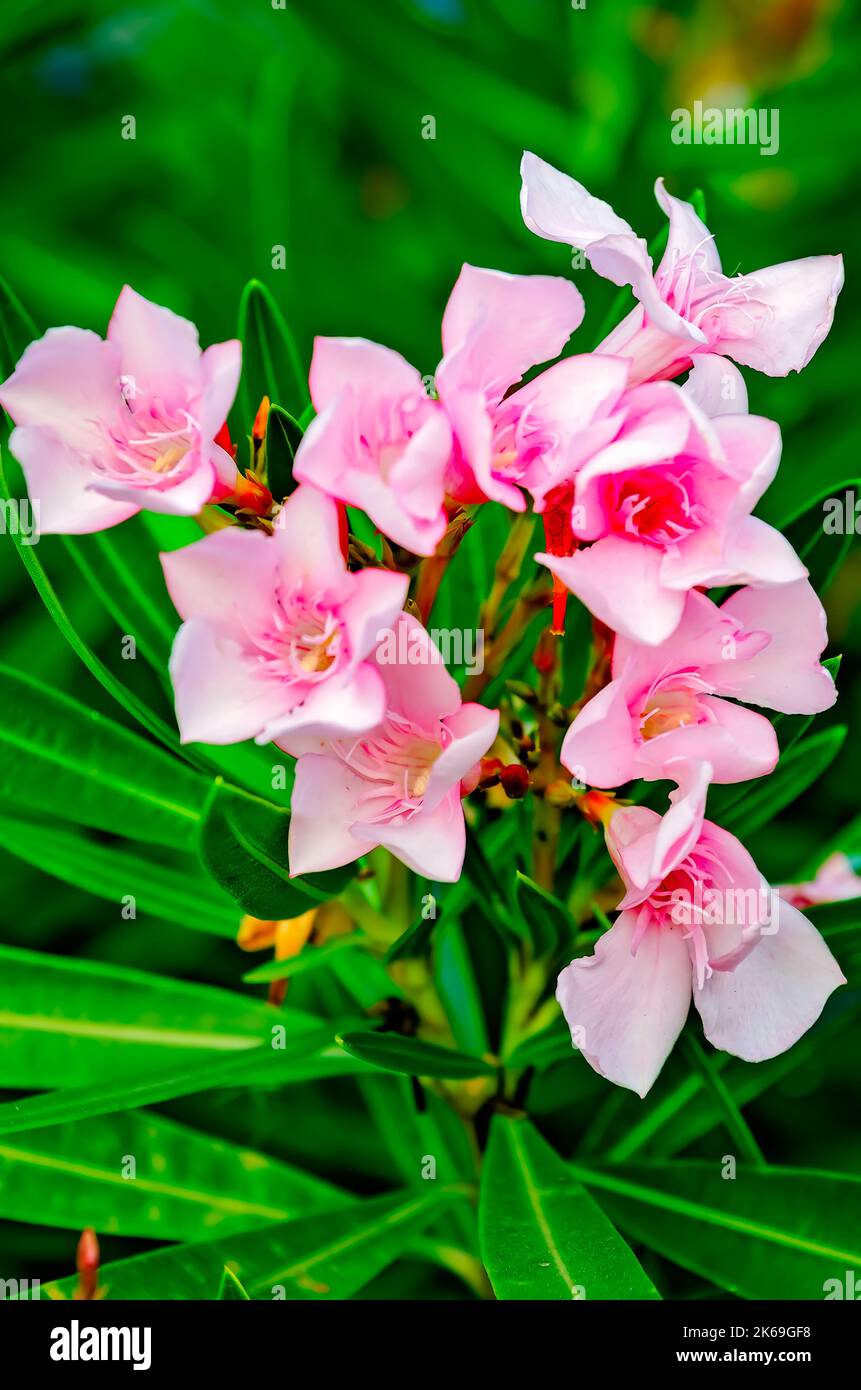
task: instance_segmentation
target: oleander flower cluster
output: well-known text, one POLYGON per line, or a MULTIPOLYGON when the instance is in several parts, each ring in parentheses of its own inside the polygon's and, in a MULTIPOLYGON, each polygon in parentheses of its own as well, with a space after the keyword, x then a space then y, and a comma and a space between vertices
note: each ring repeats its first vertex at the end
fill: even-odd
MULTIPOLYGON (((829 332, 843 277, 841 257, 821 255, 728 277, 711 234, 692 205, 655 186, 669 232, 659 265, 627 222, 573 179, 528 152, 522 161, 521 215, 533 234, 582 252, 596 274, 633 292, 634 307, 596 348, 568 347, 585 314, 582 296, 568 278, 463 266, 446 305, 433 384, 393 349, 359 338, 316 338, 308 383, 314 410, 294 457, 290 491, 274 497, 259 458, 268 401, 252 427, 252 466, 241 469, 227 423, 242 369, 238 341, 201 349, 194 325, 124 288, 104 338, 74 327, 54 328, 27 349, 0 396, 15 425, 11 443, 48 532, 84 534, 119 524, 141 509, 201 519, 202 538, 162 556, 166 584, 181 620, 170 663, 181 739, 201 744, 274 743, 296 761, 288 842, 292 876, 344 867, 381 847, 432 884, 455 883, 463 869, 470 800, 533 796, 552 816, 583 815, 602 828, 620 891, 614 924, 559 974, 557 997, 576 1044, 595 1071, 643 1096, 654 1083, 694 1004, 713 1046, 755 1063, 787 1050, 815 1021, 843 974, 802 908, 817 896, 771 890, 741 842, 705 816, 710 787, 768 777, 780 756, 771 713, 812 716, 835 703, 834 680, 820 661, 827 642, 825 613, 788 539, 754 514, 781 461, 777 423, 750 411, 740 365, 776 377, 804 368, 829 332), (512 526, 536 516, 546 539, 536 554, 548 627, 534 663, 540 679, 525 707, 540 711, 528 756, 515 756, 510 692, 488 707, 445 669, 427 626, 437 584, 487 507, 508 509, 512 526), (595 639, 587 688, 560 721, 554 676, 562 665, 571 595, 593 615, 595 639), (350 523, 362 513, 380 538, 376 548, 359 541, 350 523)), ((552 891, 545 844, 537 877, 552 891)), ((489 632, 491 657, 505 645, 489 632)))

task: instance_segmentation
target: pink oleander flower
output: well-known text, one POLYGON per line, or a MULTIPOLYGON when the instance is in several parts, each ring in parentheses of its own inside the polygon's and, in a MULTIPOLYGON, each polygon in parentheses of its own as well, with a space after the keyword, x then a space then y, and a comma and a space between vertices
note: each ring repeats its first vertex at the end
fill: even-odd
POLYGON ((556 993, 575 1043, 596 1072, 644 1097, 651 1088, 686 1020, 692 996, 706 1036, 714 1046, 751 1062, 763 1061, 787 1050, 814 1024, 832 991, 846 980, 820 935, 800 912, 769 889, 747 851, 734 836, 706 820, 692 844, 689 839, 656 857, 655 843, 662 830, 661 817, 644 807, 627 807, 614 813, 606 830, 608 848, 627 889, 615 924, 598 940, 594 955, 573 961, 560 974, 556 993))
POLYGON ((377 846, 385 847, 410 868, 432 880, 454 882, 460 876, 465 852, 465 828, 460 784, 475 785, 475 767, 495 739, 500 715, 480 705, 462 702, 458 686, 444 668, 441 655, 424 628, 411 615, 401 614, 405 641, 381 642, 376 661, 386 692, 385 718, 372 732, 352 738, 327 739, 288 734, 277 741, 298 758, 291 808, 289 859, 292 876, 338 867, 353 861, 377 846), (396 652, 408 650, 408 662, 388 661, 393 646, 396 652))
POLYGON ((540 554, 535 556, 607 626, 630 639, 656 646, 670 636, 679 623, 689 589, 724 584, 784 585, 807 574, 785 537, 750 513, 777 472, 781 446, 779 426, 764 417, 726 413, 710 420, 696 404, 693 394, 668 382, 654 382, 629 389, 604 425, 608 432, 602 445, 575 470, 571 528, 580 545, 569 557, 540 554))
MULTIPOLYGON (((422 376, 397 353, 363 339, 316 338, 309 385, 317 416, 308 429, 295 459, 294 475, 346 503, 362 509, 388 538, 418 555, 431 556, 442 537, 448 521, 444 502, 447 493, 460 503, 492 496, 523 509, 523 495, 504 479, 517 454, 510 437, 517 406, 508 407, 497 421, 493 415, 506 389, 530 367, 557 355, 583 316, 582 298, 572 284, 558 277, 519 276, 464 266, 446 308, 443 324, 443 359, 436 377, 438 399, 427 394, 422 376)), ((547 434, 542 407, 533 400, 528 428, 547 434)), ((539 444, 532 438, 518 447, 535 452, 539 444)), ((524 400, 518 414, 527 413, 524 400)))
POLYGON ((731 783, 765 775, 774 769, 779 753, 774 727, 767 718, 732 701, 740 700, 789 714, 815 714, 833 706, 837 696, 832 678, 819 661, 827 641, 825 612, 809 582, 802 580, 774 589, 743 588, 718 607, 700 592, 689 592, 680 624, 669 638, 655 647, 617 636, 612 656, 611 681, 580 711, 565 736, 560 760, 585 783, 601 788, 614 788, 634 779, 661 780, 682 760, 703 760, 712 766, 714 782, 731 783))
POLYGON ((824 861, 811 881, 781 885, 777 890, 782 899, 798 909, 849 900, 861 897, 861 879, 849 858, 841 852, 834 852, 824 861))
POLYGON ((182 740, 225 745, 254 737, 262 743, 291 732, 351 737, 380 723, 386 712, 386 690, 378 668, 370 660, 381 632, 396 623, 408 589, 408 577, 378 568, 348 573, 340 548, 337 503, 304 485, 292 494, 280 513, 272 535, 227 526, 185 548, 161 555, 168 590, 183 621, 174 642, 170 667, 182 740))
POLYGON ((53 328, 26 349, 12 376, 0 388, 0 402, 15 422, 9 448, 22 465, 31 496, 39 500, 41 529, 47 533, 84 534, 116 525, 142 509, 186 515, 195 515, 208 500, 230 494, 237 471, 230 455, 214 442, 235 396, 242 363, 239 341, 216 344, 201 352, 195 325, 160 306, 153 304, 126 285, 118 298, 104 341, 94 333, 74 327, 53 328))
POLYGON ((582 250, 597 273, 617 285, 630 285, 639 303, 596 350, 631 360, 631 384, 680 374, 700 352, 717 353, 776 377, 805 367, 831 328, 836 301, 843 284, 842 256, 809 257, 733 277, 724 276, 713 236, 690 205, 666 193, 661 179, 656 180, 655 196, 669 220, 668 245, 656 272, 645 242, 607 204, 589 194, 583 186, 528 151, 522 159, 521 210, 526 225, 537 235, 582 250))
POLYGON ((550 490, 554 470, 569 470, 577 464, 572 454, 589 425, 611 409, 625 385, 624 364, 601 361, 587 354, 560 362, 515 391, 505 394, 533 366, 557 357, 585 314, 582 298, 569 280, 539 275, 520 276, 464 265, 447 304, 442 325, 443 359, 434 378, 439 398, 452 424, 455 446, 446 479, 446 492, 460 503, 493 500, 521 512, 527 507, 522 488, 550 490))

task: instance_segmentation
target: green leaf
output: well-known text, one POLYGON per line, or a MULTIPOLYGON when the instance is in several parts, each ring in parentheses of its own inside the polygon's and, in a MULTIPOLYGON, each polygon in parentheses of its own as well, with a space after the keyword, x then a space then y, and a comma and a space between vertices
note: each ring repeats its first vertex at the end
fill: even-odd
POLYGON ((97 712, 23 674, 0 665, 0 795, 34 811, 46 812, 128 837, 179 848, 193 848, 207 782, 178 761, 97 712))
POLYGON ((712 1054, 706 1052, 692 1033, 683 1034, 683 1042, 695 1069, 703 1078, 720 1110, 729 1136, 735 1143, 741 1156, 755 1167, 765 1167, 765 1161, 762 1152, 718 1066, 712 1054))
POLYGON ((293 475, 293 465, 296 452, 303 436, 302 428, 289 412, 277 405, 272 405, 268 417, 266 437, 266 466, 268 487, 275 501, 281 501, 290 494, 295 486, 293 475))
POLYGON ((481 1054, 490 1051, 490 1042, 481 995, 461 921, 446 917, 438 925, 434 937, 434 966, 435 982, 457 1045, 465 1051, 481 1054))
POLYGON ((571 1171, 527 1120, 495 1115, 482 1173, 479 1221, 482 1254, 496 1297, 510 1300, 654 1299, 660 1296, 625 1243, 595 1201, 572 1175, 571 1171))
POLYGON ((0 1138, 0 1217, 77 1231, 91 1225, 102 1234, 172 1241, 194 1241, 351 1205, 353 1199, 332 1186, 289 1165, 142 1111, 100 1117, 0 1138))
POLYGON ((0 275, 0 375, 4 381, 12 372, 27 345, 38 336, 38 330, 31 316, 23 306, 5 279, 0 275))
POLYGON ((4 848, 35 868, 116 904, 118 909, 130 895, 134 900, 137 921, 153 916, 184 928, 235 939, 241 917, 235 903, 201 872, 194 859, 181 869, 131 853, 120 845, 107 845, 88 838, 82 833, 0 816, 0 839, 4 848))
POLYGON ((204 867, 247 913, 264 920, 282 920, 297 916, 342 891, 353 875, 353 867, 299 878, 290 879, 288 859, 289 812, 216 779, 211 789, 203 811, 198 844, 199 854, 204 867))
POLYGON ((804 1169, 752 1168, 738 1165, 734 1177, 723 1178, 723 1164, 716 1159, 709 1162, 659 1162, 600 1169, 572 1166, 573 1175, 597 1193, 608 1214, 630 1235, 676 1263, 740 1297, 767 1300, 822 1300, 828 1279, 844 1280, 846 1269, 861 1268, 861 1181, 857 1177, 804 1169))
POLYGON ((219 1301, 233 1301, 237 1300, 250 1301, 250 1297, 242 1284, 230 1270, 225 1265, 222 1276, 218 1296, 219 1301))
POLYGON ((520 1042, 504 1059, 506 1067, 515 1070, 529 1066, 542 1070, 557 1062, 570 1060, 574 1050, 570 1031, 563 1018, 557 1017, 546 1027, 520 1042))
POLYGON ((263 397, 268 396, 271 401, 288 408, 295 405, 297 410, 304 409, 309 400, 306 376, 298 350, 285 320, 269 289, 257 279, 251 279, 245 287, 240 300, 238 329, 243 351, 242 375, 239 388, 239 402, 245 430, 250 434, 252 424, 263 397))
MULTIPOLYGON (((137 649, 164 679, 172 643, 180 621, 166 590, 163 573, 147 520, 139 515, 126 521, 120 527, 80 537, 64 537, 64 543, 95 594, 123 633, 134 638, 137 649)), ((202 535, 199 528, 191 522, 194 540, 202 535)), ((186 518, 169 518, 170 522, 191 521, 186 518)))
POLYGON ((515 900, 528 934, 534 957, 552 957, 573 936, 573 924, 570 914, 562 903, 518 869, 515 873, 515 900))
POLYGON ((709 816, 744 842, 755 830, 770 822, 786 806, 792 803, 826 771, 843 745, 847 731, 845 724, 827 728, 797 742, 782 755, 775 770, 769 777, 731 787, 714 788, 710 795, 709 816))
POLYGON ((337 1040, 349 1053, 382 1069, 409 1075, 456 1079, 465 1079, 495 1074, 496 1068, 486 1060, 418 1039, 405 1037, 399 1034, 368 1031, 340 1035, 337 1040))
POLYGON ((398 960, 423 959, 430 954, 432 941, 436 924, 434 919, 420 916, 411 926, 406 929, 388 949, 385 956, 386 963, 390 964, 398 960))
MULTIPOLYGON (((834 488, 830 487, 798 513, 784 521, 780 528, 809 571, 809 581, 818 593, 823 593, 833 580, 854 541, 854 531, 850 529, 836 534, 825 529, 828 518, 823 505, 834 496, 834 488)), ((861 490, 861 478, 848 480, 844 488, 855 497, 861 490)))
POLYGON ((109 1081, 55 1091, 0 1106, 0 1134, 57 1125, 137 1107, 158 1104, 216 1088, 235 1087, 270 1089, 305 1081, 330 1078, 363 1070, 365 1065, 345 1054, 332 1040, 332 1027, 324 1025, 308 1029, 292 1010, 285 1020, 288 1036, 284 1046, 277 1050, 257 1046, 229 1056, 221 1053, 211 1059, 186 1062, 172 1059, 158 1068, 141 1073, 123 1073, 109 1081))
MULTIPOLYGON (((363 1201, 344 1209, 272 1225, 261 1230, 212 1241, 159 1250, 104 1266, 99 1275, 109 1300, 168 1299, 212 1299, 221 1272, 226 1265, 255 1300, 348 1299, 397 1258, 415 1237, 459 1192, 440 1189, 424 1193, 398 1193, 363 1201)), ((72 1297, 78 1281, 73 1277, 43 1286, 49 1297, 72 1297)))
POLYGON ((366 944, 366 939, 361 933, 356 932, 337 937, 319 946, 309 945, 296 955, 285 959, 273 959, 243 975, 243 982, 253 984, 291 978, 331 966, 333 959, 347 951, 354 950, 366 944))
POLYGON ((208 1054, 232 1054, 271 1043, 273 1025, 320 1026, 315 1017, 289 1010, 278 1013, 262 1003, 217 988, 180 982, 135 970, 1 946, 0 951, 0 1073, 5 1088, 40 1089, 77 1086, 125 1076, 137 1070, 202 1059, 208 1054))

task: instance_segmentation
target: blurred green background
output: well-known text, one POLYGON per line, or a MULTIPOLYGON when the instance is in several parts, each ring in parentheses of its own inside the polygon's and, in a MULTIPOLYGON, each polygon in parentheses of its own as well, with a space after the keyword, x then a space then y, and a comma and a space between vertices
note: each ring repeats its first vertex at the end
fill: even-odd
MULTIPOLYGON (((783 523, 813 498, 839 493, 858 471, 861 427, 857 404, 860 111, 857 88, 861 42, 854 9, 839 0, 715 0, 653 5, 626 0, 474 0, 287 0, 283 10, 266 1, 28 4, 7 0, 2 17, 2 67, 7 129, 0 229, 0 268, 41 327, 69 322, 103 331, 123 282, 195 320, 205 343, 235 335, 241 286, 256 275, 273 291, 308 362, 314 333, 363 335, 392 345, 429 373, 438 361, 441 310, 463 260, 511 271, 572 274, 587 301, 587 318, 572 346, 588 351, 615 291, 587 270, 572 271, 567 248, 535 239, 520 222, 518 164, 524 147, 567 170, 650 238, 662 223, 651 189, 658 173, 682 197, 701 187, 727 273, 812 254, 844 252, 848 277, 831 336, 803 376, 774 381, 748 372, 751 410, 775 417, 784 429, 784 464, 761 513, 783 523), (779 111, 780 151, 770 158, 751 148, 672 144, 670 112, 697 101, 720 106, 761 105, 779 111), (286 268, 272 269, 273 247, 286 248, 286 268), (135 116, 136 139, 122 139, 123 119, 135 116), (436 138, 422 137, 431 115, 436 138)), ((122 923, 115 907, 48 878, 2 851, 2 940, 223 983, 236 983, 238 952, 165 926, 122 923)), ((837 717, 850 724, 850 737, 825 778, 750 847, 773 882, 796 876, 858 811, 861 624, 855 603, 861 567, 855 550, 826 594, 833 653, 844 652, 837 717)), ((772 1159, 857 1171, 861 1137, 839 1119, 853 1098, 853 1052, 843 1034, 757 1104, 755 1128, 772 1159)), ((0 549, 4 632, 1 658, 107 710, 105 694, 83 670, 40 605, 10 543, 0 549)), ((116 660, 116 635, 59 542, 48 538, 38 552, 84 634, 108 661, 116 660)), ((56 1273, 54 1236, 6 1224, 7 1243, 42 1241, 56 1273)))

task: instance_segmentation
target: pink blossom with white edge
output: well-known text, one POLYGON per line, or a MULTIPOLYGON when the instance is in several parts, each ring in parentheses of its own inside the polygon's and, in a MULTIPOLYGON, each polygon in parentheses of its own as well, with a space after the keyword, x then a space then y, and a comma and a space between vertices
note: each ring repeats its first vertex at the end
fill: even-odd
POLYGON ((831 707, 837 698, 834 682, 819 660, 827 641, 825 612, 807 579, 775 589, 741 588, 719 607, 698 591, 689 592, 680 624, 665 642, 652 647, 617 636, 614 646, 610 682, 584 706, 568 730, 561 749, 562 764, 590 786, 612 789, 638 777, 659 781, 681 760, 703 760, 711 765, 715 782, 731 783, 765 775, 774 769, 780 751, 771 721, 733 701, 740 700, 789 714, 815 714, 831 707))
POLYGON ((824 861, 811 881, 781 885, 777 890, 783 900, 800 909, 813 906, 850 900, 861 897, 861 879, 848 856, 841 852, 834 852, 824 861))
POLYGON ((633 387, 623 395, 618 411, 607 420, 616 431, 608 442, 579 466, 574 476, 573 532, 581 544, 572 556, 536 555, 605 625, 635 641, 656 645, 670 636, 680 622, 689 589, 727 584, 786 585, 808 573, 782 534, 750 514, 776 473, 782 447, 778 425, 763 417, 728 413, 709 420, 690 394, 667 381, 633 387))
POLYGON ((387 692, 384 720, 372 732, 352 738, 328 739, 286 735, 277 741, 298 758, 292 800, 289 846, 291 876, 334 868, 352 862, 377 846, 383 846, 414 871, 436 881, 453 882, 460 876, 465 852, 465 825, 461 801, 462 783, 474 784, 474 768, 496 737, 499 714, 475 703, 463 704, 457 684, 447 672, 430 637, 414 617, 403 613, 398 620, 407 628, 410 664, 376 663, 387 692), (414 665, 418 648, 424 648, 425 660, 414 665))
POLYGON ((659 873, 642 881, 643 864, 655 863, 654 844, 661 817, 644 807, 627 807, 615 812, 606 831, 608 847, 627 889, 614 925, 598 941, 593 956, 574 960, 558 977, 557 996, 575 1043, 596 1072, 644 1097, 650 1090, 685 1023, 692 998, 711 1044, 751 1063, 765 1060, 786 1051, 814 1024, 832 991, 847 981, 818 932, 797 909, 770 891, 747 851, 733 835, 705 820, 692 844, 687 840, 661 862, 659 873))
POLYGON ((39 500, 41 530, 47 533, 86 534, 116 525, 142 509, 194 516, 210 499, 228 494, 237 475, 233 459, 214 440, 233 402, 240 374, 242 346, 234 340, 201 350, 195 325, 125 287, 118 298, 104 341, 92 332, 73 327, 53 328, 26 349, 12 376, 0 387, 0 402, 16 424, 9 447, 23 468, 31 496, 39 500))
MULTIPOLYGON (((309 427, 297 453, 293 474, 339 500, 362 509, 388 538, 422 556, 432 555, 446 528, 445 496, 461 502, 495 499, 522 511, 526 503, 517 485, 523 468, 538 452, 564 448, 557 431, 575 432, 588 417, 587 401, 570 403, 557 425, 564 381, 548 384, 543 394, 531 388, 501 405, 503 393, 533 365, 556 357, 583 316, 583 300, 574 286, 560 277, 511 275, 464 265, 443 317, 443 359, 434 378, 438 399, 427 394, 422 376, 397 353, 363 339, 317 338, 310 373, 310 391, 318 416, 309 427)), ((598 363, 593 369, 595 410, 625 368, 598 363)))
POLYGON ((272 535, 227 526, 185 548, 161 555, 168 590, 183 621, 175 640, 170 665, 182 740, 224 744, 254 738, 263 743, 292 731, 350 736, 375 726, 384 717, 386 696, 383 680, 371 658, 380 631, 394 625, 407 595, 408 577, 378 568, 349 573, 340 550, 337 506, 331 499, 304 485, 293 493, 280 513, 272 535))
POLYGON ((723 355, 774 377, 805 368, 831 328, 836 301, 844 282, 842 256, 815 256, 776 265, 735 277, 724 276, 712 234, 689 204, 667 193, 660 178, 655 185, 655 197, 670 221, 667 247, 656 272, 646 243, 608 204, 589 194, 582 185, 528 151, 522 159, 521 210, 526 225, 538 236, 582 249, 596 272, 616 285, 630 285, 639 303, 596 350, 631 360, 631 384, 679 375, 701 351, 723 355))

